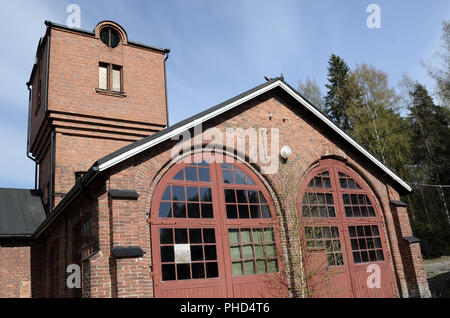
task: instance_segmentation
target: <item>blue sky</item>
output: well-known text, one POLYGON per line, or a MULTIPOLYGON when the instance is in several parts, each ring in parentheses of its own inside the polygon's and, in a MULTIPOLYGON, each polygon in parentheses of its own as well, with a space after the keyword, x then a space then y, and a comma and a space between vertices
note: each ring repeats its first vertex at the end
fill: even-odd
POLYGON ((44 20, 65 24, 68 16, 66 9, 70 3, 78 4, 81 9, 81 28, 91 31, 100 20, 114 20, 125 28, 131 40, 172 50, 167 63, 169 117, 172 124, 264 82, 264 76, 277 76, 283 73, 287 82, 296 88, 299 81, 309 77, 323 87, 326 81, 327 61, 332 52, 339 55, 353 68, 359 63, 368 63, 388 73, 391 85, 395 86, 404 73, 426 85, 433 92, 433 83, 420 63, 431 59, 439 48, 442 22, 450 19, 450 2, 446 0, 421 1, 401 0, 368 1, 362 0, 282 0, 276 1, 254 0, 222 0, 112 1, 11 0, 2 2, 0 13, 2 45, 0 63, 1 72, 0 99, 0 187, 32 188, 34 184, 34 163, 26 157, 26 145, 28 98, 26 86, 34 60, 38 41, 45 31, 44 20), (381 29, 370 29, 366 26, 367 6, 372 3, 379 4, 381 11, 381 29))

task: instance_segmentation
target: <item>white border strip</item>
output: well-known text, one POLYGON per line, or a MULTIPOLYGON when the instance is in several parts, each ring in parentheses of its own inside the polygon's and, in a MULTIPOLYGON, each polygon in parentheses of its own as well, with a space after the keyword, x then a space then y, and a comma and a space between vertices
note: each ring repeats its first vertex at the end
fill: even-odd
POLYGON ((335 131, 357 149, 411 193, 412 188, 405 182, 366 150, 329 119, 313 106, 280 80, 279 80, 271 84, 260 89, 218 109, 163 135, 144 144, 134 148, 122 154, 107 161, 99 166, 99 171, 103 171, 131 157, 156 145, 166 140, 179 135, 183 132, 196 126, 227 111, 252 99, 278 86, 282 88, 294 98, 306 107, 335 131))

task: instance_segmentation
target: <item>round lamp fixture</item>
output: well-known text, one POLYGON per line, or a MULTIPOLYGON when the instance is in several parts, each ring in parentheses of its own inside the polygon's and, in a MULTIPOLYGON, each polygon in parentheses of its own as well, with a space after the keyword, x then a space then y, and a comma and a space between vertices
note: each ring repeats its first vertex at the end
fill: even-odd
POLYGON ((290 147, 286 145, 284 146, 283 146, 280 152, 280 156, 284 159, 287 160, 288 158, 292 153, 292 151, 290 147))

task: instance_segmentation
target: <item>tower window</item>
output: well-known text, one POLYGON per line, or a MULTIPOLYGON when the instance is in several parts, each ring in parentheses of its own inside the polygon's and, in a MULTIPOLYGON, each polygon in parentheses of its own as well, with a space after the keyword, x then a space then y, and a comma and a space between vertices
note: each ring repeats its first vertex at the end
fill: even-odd
POLYGON ((120 42, 120 37, 117 31, 110 27, 105 27, 107 28, 103 28, 100 32, 100 38, 103 43, 112 48, 114 48, 118 46, 120 42))
POLYGON ((121 66, 104 63, 99 63, 99 82, 98 87, 100 90, 112 92, 119 93, 123 92, 122 77, 122 68, 121 66))

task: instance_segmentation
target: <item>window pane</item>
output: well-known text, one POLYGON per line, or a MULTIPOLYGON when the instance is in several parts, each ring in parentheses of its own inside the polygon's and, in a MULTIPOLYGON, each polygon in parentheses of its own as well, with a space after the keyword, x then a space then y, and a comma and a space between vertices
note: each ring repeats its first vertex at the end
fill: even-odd
POLYGON ((121 92, 121 69, 119 68, 114 67, 112 71, 112 90, 116 92, 121 92))
POLYGON ((205 253, 205 259, 208 260, 217 260, 216 247, 215 245, 206 245, 205 247, 204 245, 205 253))
POLYGON ((201 204, 202 219, 203 218, 213 218, 213 208, 212 204, 201 204))
POLYGON ((209 262, 207 263, 206 264, 207 277, 209 278, 216 277, 220 276, 218 274, 218 267, 217 262, 209 262))
POLYGON ((175 175, 174 180, 184 180, 184 171, 183 169, 181 170, 175 175))
POLYGON ((268 228, 264 230, 265 236, 265 241, 270 242, 270 241, 274 241, 273 230, 269 228, 268 228))
POLYGON ((262 245, 255 245, 255 257, 258 258, 263 258, 265 257, 264 246, 262 245))
POLYGON ((185 192, 184 187, 180 186, 172 186, 172 200, 175 201, 185 201, 185 192))
POLYGON ((101 30, 100 34, 100 38, 103 43, 109 46, 109 28, 105 28, 101 30))
POLYGON ((173 206, 173 216, 176 218, 186 218, 186 208, 185 203, 174 203, 173 206))
POLYGON ((231 248, 230 246, 231 258, 233 260, 238 260, 242 258, 241 253, 241 251, 239 246, 232 246, 231 248))
POLYGON ((234 171, 235 175, 235 184, 245 184, 245 175, 242 171, 238 170, 236 170, 234 171))
POLYGON ((238 203, 246 203, 248 202, 247 199, 246 191, 244 190, 238 190, 236 191, 237 199, 238 203))
POLYGON ((265 260, 257 260, 256 262, 257 272, 258 274, 262 274, 267 272, 266 265, 266 264, 265 260))
POLYGON ((259 205, 250 205, 250 210, 251 218, 260 218, 260 210, 259 205))
POLYGON ((254 258, 253 249, 252 245, 243 245, 242 248, 243 254, 243 258, 245 259, 254 258))
POLYGON ((186 188, 187 201, 199 201, 198 190, 198 188, 196 187, 186 187, 186 188))
POLYGON ((264 241, 263 236, 262 229, 253 229, 253 242, 262 242, 264 241))
POLYGON ((248 194, 249 202, 252 203, 259 203, 258 196, 258 191, 252 190, 248 190, 248 194))
POLYGON ((190 279, 190 265, 188 264, 177 264, 177 276, 178 280, 190 279))
POLYGON ((241 232, 241 242, 251 242, 251 238, 250 229, 242 229, 241 232))
POLYGON ((205 276, 205 274, 204 263, 193 263, 192 266, 192 278, 196 279, 197 278, 204 278, 205 276))
POLYGON ((254 261, 253 260, 251 261, 246 261, 244 262, 245 274, 248 275, 255 274, 256 272, 254 261))
POLYGON ((239 210, 239 218, 249 218, 249 209, 248 205, 240 205, 238 206, 239 210))
POLYGON ((211 202, 212 200, 211 188, 200 188, 200 200, 203 202, 211 202))
POLYGON ((240 242, 239 235, 239 231, 234 229, 230 229, 229 232, 229 239, 230 243, 238 243, 240 242))
POLYGON ((191 245, 193 243, 200 243, 202 242, 201 229, 191 229, 189 231, 190 241, 191 245))
POLYGON ((235 183, 233 181, 233 174, 232 170, 223 170, 223 182, 226 184, 231 184, 235 183))
POLYGON ((226 189, 224 190, 225 196, 225 202, 230 203, 234 203, 236 202, 235 191, 235 190, 230 189, 226 189))
POLYGON ((261 206, 262 218, 271 218, 271 216, 269 208, 267 205, 263 205, 261 206))
POLYGON ((167 218, 172 216, 171 213, 171 203, 169 202, 161 202, 160 204, 159 213, 159 217, 162 218, 167 218))
POLYGON ((198 169, 199 177, 199 181, 204 182, 210 182, 210 177, 209 168, 200 168, 198 169))
POLYGON ((111 29, 111 38, 110 47, 114 48, 117 47, 120 42, 120 38, 116 31, 115 31, 111 29))
POLYGON ((161 262, 173 262, 174 260, 174 250, 173 246, 164 246, 162 247, 161 248, 161 262))
POLYGON ((203 232, 203 238, 205 243, 215 243, 215 233, 214 229, 204 229, 203 232))
POLYGON ((232 270, 233 276, 242 276, 243 274, 243 266, 242 262, 233 262, 232 265, 232 270))
POLYGON ((237 209, 235 205, 228 205, 226 206, 227 212, 227 218, 230 219, 236 219, 237 217, 237 209))
POLYGON ((99 66, 99 88, 102 89, 106 90, 108 88, 107 85, 107 67, 105 66, 99 66))
POLYGON ((188 203, 188 217, 191 218, 200 218, 200 207, 198 203, 188 203))
POLYGON ((268 260, 268 272, 272 273, 277 272, 278 272, 278 269, 277 260, 275 259, 271 260, 268 260))
POLYGON ((186 180, 189 181, 197 181, 197 167, 187 167, 185 168, 186 180))
POLYGON ((163 281, 174 280, 176 279, 175 274, 175 264, 163 264, 162 267, 162 279, 163 281))
POLYGON ((203 249, 201 245, 192 245, 190 246, 191 256, 191 260, 194 261, 202 261, 203 259, 203 249))
POLYGON ((163 244, 172 244, 173 242, 173 236, 172 229, 160 229, 160 243, 163 244))
POLYGON ((276 253, 275 244, 269 244, 271 245, 266 245, 266 248, 267 256, 270 257, 276 256, 276 253))
POLYGON ((162 197, 162 200, 170 200, 171 198, 170 186, 171 185, 167 186, 164 193, 162 197))
POLYGON ((175 243, 178 244, 184 244, 188 243, 187 233, 187 229, 175 229, 175 243))

